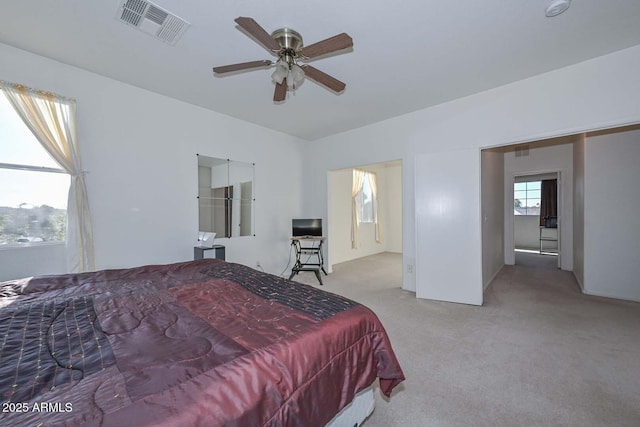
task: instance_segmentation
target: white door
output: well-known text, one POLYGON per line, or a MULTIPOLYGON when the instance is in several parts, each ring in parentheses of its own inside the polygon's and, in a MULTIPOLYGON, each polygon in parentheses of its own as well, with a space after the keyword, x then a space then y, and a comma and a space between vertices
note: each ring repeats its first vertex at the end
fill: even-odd
POLYGON ((479 148, 454 151, 421 154, 416 157, 415 170, 416 240, 416 294, 418 298, 432 299, 477 305, 482 305, 482 279, 480 197, 481 159, 479 148))

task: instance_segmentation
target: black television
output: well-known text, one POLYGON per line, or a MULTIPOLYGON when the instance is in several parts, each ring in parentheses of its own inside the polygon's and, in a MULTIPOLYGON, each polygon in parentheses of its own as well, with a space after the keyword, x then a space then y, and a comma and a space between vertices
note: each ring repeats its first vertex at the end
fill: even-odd
POLYGON ((313 236, 314 237, 322 237, 322 219, 292 219, 292 236, 295 237, 313 236))
POLYGON ((543 219, 545 228, 557 228, 557 217, 555 216, 545 216, 543 219))

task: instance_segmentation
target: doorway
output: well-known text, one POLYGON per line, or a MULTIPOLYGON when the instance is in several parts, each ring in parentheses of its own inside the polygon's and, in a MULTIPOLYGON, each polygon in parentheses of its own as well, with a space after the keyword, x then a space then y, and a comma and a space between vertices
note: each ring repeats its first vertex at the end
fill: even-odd
MULTIPOLYGON (((327 265, 330 272, 334 265, 386 252, 402 254, 402 208, 403 204, 402 185, 402 160, 390 161, 329 171, 328 176, 328 190, 327 265), (375 201, 370 196, 370 188, 365 188, 368 195, 358 194, 357 205, 361 209, 363 203, 369 206, 377 207, 377 225, 373 219, 373 215, 358 214, 357 245, 352 242, 354 175, 354 169, 375 175, 376 189, 375 201)), ((367 186, 370 184, 363 179, 367 186)))
POLYGON ((561 268, 561 223, 562 189, 561 171, 550 172, 515 176, 513 180, 513 230, 515 257, 515 263, 518 264, 518 252, 531 254, 530 259, 535 254, 548 257, 554 257, 557 268, 561 268))
MULTIPOLYGON (((482 270, 483 288, 487 287, 504 265, 516 265, 516 249, 531 250, 537 256, 549 256, 539 255, 541 243, 541 225, 538 209, 528 219, 526 210, 517 213, 516 184, 520 181, 538 181, 557 178, 557 203, 556 228, 552 230, 546 228, 542 229, 542 238, 557 239, 557 243, 550 240, 542 240, 542 250, 546 251, 553 242, 558 254, 551 260, 562 270, 573 271, 573 220, 573 146, 583 139, 583 135, 571 135, 526 143, 490 148, 481 150, 482 250, 482 270), (527 220, 531 222, 526 244, 516 244, 516 221, 522 222, 527 220)), ((520 199, 520 207, 539 204, 537 195, 533 194, 533 204, 520 199)))

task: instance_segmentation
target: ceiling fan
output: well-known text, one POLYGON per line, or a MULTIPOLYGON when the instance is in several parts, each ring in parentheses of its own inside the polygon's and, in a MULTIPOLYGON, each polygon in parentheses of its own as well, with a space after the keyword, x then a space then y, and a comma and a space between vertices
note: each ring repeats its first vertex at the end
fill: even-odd
POLYGON ((277 61, 267 60, 260 60, 217 67, 213 68, 214 73, 218 75, 253 69, 267 68, 275 65, 275 70, 272 75, 272 79, 275 84, 274 102, 281 102, 285 100, 287 91, 294 91, 307 77, 334 92, 339 93, 345 89, 346 84, 308 64, 299 64, 299 62, 312 60, 322 56, 352 47, 354 43, 348 34, 342 33, 310 45, 304 47, 302 36, 297 32, 288 28, 281 28, 269 35, 254 19, 247 17, 238 17, 235 21, 238 25, 273 55, 278 57, 277 61))

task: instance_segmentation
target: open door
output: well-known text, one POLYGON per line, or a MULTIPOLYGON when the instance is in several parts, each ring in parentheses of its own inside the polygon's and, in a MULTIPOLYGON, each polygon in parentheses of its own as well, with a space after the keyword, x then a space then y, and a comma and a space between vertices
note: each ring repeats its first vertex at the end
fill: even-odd
POLYGON ((483 303, 481 221, 480 203, 481 157, 479 148, 466 150, 421 154, 416 157, 415 171, 416 237, 416 297, 421 298, 478 305, 483 303))

